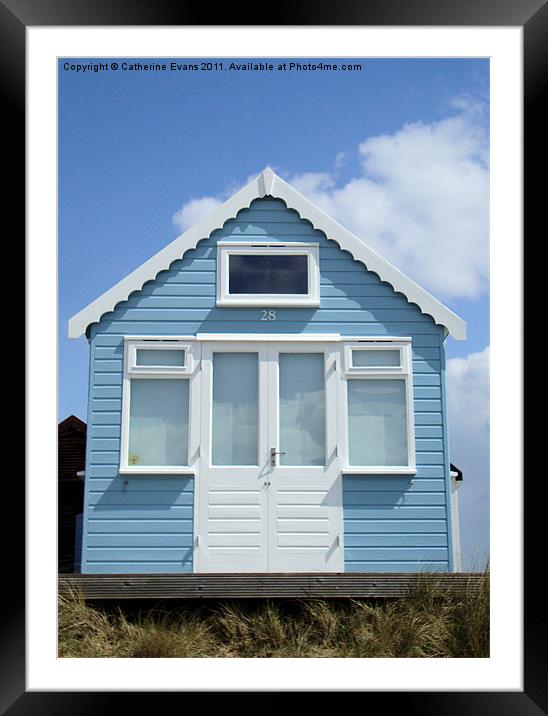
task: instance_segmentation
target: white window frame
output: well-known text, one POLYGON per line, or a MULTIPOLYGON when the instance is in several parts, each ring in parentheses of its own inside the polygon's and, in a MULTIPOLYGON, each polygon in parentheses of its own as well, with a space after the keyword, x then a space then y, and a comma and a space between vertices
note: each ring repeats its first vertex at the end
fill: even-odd
POLYGON ((252 306, 301 307, 320 306, 319 243, 294 242, 288 243, 255 242, 218 242, 217 247, 217 289, 216 306, 252 306), (308 259, 308 294, 229 294, 229 259, 230 255, 306 255, 308 259))
POLYGON ((344 342, 343 347, 343 368, 341 375, 340 408, 341 430, 339 437, 343 459, 342 473, 350 475, 374 474, 379 475, 395 475, 416 474, 416 460, 413 395, 412 350, 411 338, 394 340, 378 340, 365 339, 361 341, 344 342), (408 457, 406 465, 396 466, 388 465, 372 466, 362 466, 350 465, 349 456, 348 386, 348 381, 356 378, 373 380, 380 379, 396 379, 405 381, 407 429, 407 445, 408 457), (369 367, 352 365, 352 350, 365 350, 398 349, 400 353, 400 366, 369 367))
POLYGON ((358 343, 345 344, 344 348, 345 360, 345 374, 352 375, 365 373, 368 375, 379 373, 401 374, 405 359, 403 345, 405 344, 397 344, 393 342, 387 343, 382 343, 368 344, 364 342, 356 342, 358 343), (395 366, 353 366, 353 351, 377 351, 379 350, 397 350, 399 354, 399 365, 395 366))
POLYGON ((125 336, 124 341, 124 368, 122 393, 120 463, 119 473, 125 475, 165 475, 196 474, 199 461, 199 447, 200 443, 199 422, 191 419, 199 410, 200 390, 200 344, 192 337, 177 338, 172 336, 148 338, 125 336), (189 380, 188 465, 165 466, 129 465, 128 460, 130 417, 131 381, 136 380, 153 380, 156 379, 189 380), (149 350, 185 350, 185 366, 136 366, 136 351, 139 347, 149 350))
POLYGON ((157 340, 153 339, 137 340, 128 339, 125 343, 126 349, 126 368, 129 376, 157 375, 162 374, 162 377, 177 375, 188 375, 192 373, 193 361, 191 347, 191 343, 178 340, 179 339, 167 339, 157 340), (154 351, 179 350, 185 350, 185 358, 184 365, 180 366, 169 366, 165 365, 151 366, 142 366, 137 364, 137 351, 142 349, 154 351))

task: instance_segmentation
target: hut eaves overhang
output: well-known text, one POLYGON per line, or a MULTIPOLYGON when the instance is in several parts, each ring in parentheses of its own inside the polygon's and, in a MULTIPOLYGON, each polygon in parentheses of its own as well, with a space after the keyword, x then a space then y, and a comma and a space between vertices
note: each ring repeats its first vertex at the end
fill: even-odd
POLYGON ((301 218, 310 222, 314 228, 323 232, 328 238, 337 242, 342 249, 351 253, 354 259, 363 263, 368 270, 377 274, 381 280, 390 283, 396 292, 401 292, 411 302, 416 304, 422 312, 431 316, 436 323, 444 327, 446 334, 458 340, 466 340, 466 322, 385 259, 360 239, 328 215, 279 176, 271 168, 267 168, 205 218, 195 224, 135 270, 71 318, 68 323, 68 334, 70 338, 77 338, 84 334, 92 323, 98 322, 105 313, 112 311, 119 302, 127 300, 131 293, 140 290, 145 283, 154 279, 160 271, 167 270, 174 261, 181 259, 185 252, 196 247, 199 241, 208 238, 213 231, 222 227, 226 221, 235 217, 240 210, 248 207, 254 199, 269 197, 283 200, 288 208, 297 211, 301 218))

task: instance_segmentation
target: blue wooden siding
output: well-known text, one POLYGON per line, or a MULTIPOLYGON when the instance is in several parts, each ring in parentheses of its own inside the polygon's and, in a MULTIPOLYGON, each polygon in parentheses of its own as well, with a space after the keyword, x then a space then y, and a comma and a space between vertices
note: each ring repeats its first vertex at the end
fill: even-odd
MULTIPOLYGON (((194 482, 192 477, 118 476, 117 469, 118 452, 109 462, 91 463, 86 474, 86 507, 87 513, 82 571, 89 573, 102 573, 192 572, 193 514, 193 500, 194 482)), ((111 425, 112 433, 119 431, 119 427, 111 425)))
POLYGON ((374 571, 448 571, 449 563, 444 466, 432 466, 428 477, 423 477, 421 467, 416 476, 348 476, 343 479, 345 570, 351 572, 374 571), (431 477, 435 470, 440 477, 431 477))
POLYGON ((412 336, 413 345, 414 402, 418 472, 411 485, 408 477, 345 477, 343 482, 345 529, 345 568, 349 571, 407 571, 427 562, 432 569, 451 569, 447 505, 449 482, 446 428, 442 398, 443 329, 417 307, 340 248, 278 200, 259 199, 192 249, 90 327, 91 359, 83 555, 83 572, 169 572, 192 571, 192 537, 193 479, 186 477, 123 477, 118 475, 121 416, 123 335, 192 335, 198 332, 241 333, 339 333, 343 335, 412 336), (321 304, 319 308, 277 308, 277 321, 261 321, 261 308, 216 308, 216 241, 253 239, 284 242, 313 241, 320 243, 321 304))

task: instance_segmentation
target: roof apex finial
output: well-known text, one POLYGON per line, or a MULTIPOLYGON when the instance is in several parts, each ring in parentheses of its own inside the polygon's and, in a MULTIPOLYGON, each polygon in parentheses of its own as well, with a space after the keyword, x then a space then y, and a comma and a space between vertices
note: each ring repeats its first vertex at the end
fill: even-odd
POLYGON ((270 166, 266 166, 258 178, 259 183, 259 187, 263 196, 272 195, 273 186, 276 175, 270 166))

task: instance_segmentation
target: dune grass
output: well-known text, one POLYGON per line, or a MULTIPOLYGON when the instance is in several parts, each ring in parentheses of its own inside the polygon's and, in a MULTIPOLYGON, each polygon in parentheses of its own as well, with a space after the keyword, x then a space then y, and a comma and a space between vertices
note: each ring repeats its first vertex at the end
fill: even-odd
POLYGON ((175 607, 169 602, 140 608, 118 605, 92 605, 75 593, 59 598, 59 657, 131 657, 135 658, 220 657, 359 657, 421 657, 425 658, 470 657, 489 657, 489 575, 486 570, 478 589, 469 588, 463 596, 450 596, 442 590, 433 575, 418 576, 406 597, 388 601, 358 600, 339 601, 323 600, 274 600, 206 602, 175 607))

